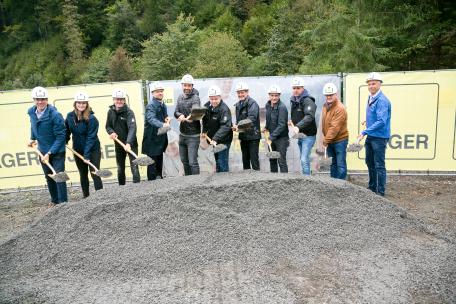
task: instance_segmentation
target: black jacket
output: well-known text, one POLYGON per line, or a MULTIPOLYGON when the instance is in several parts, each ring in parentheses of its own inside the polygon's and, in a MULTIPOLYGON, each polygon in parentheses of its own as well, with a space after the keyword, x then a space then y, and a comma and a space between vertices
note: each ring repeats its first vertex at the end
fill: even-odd
POLYGON ((208 109, 207 110, 206 114, 203 118, 203 132, 207 134, 210 138, 218 143, 228 144, 231 143, 233 137, 231 113, 229 108, 222 100, 219 105, 214 109, 208 101, 204 106, 208 109))
POLYGON ((294 125, 299 128, 299 132, 304 134, 308 136, 313 136, 317 134, 317 128, 315 119, 315 115, 317 107, 315 103, 315 98, 309 95, 307 90, 304 90, 303 94, 297 97, 292 96, 290 100, 291 104, 291 119, 294 125))
MULTIPOLYGON (((177 103, 174 114, 175 118, 177 118, 181 115, 184 115, 186 117, 191 114, 191 110, 193 106, 201 107, 200 97, 199 99, 199 93, 196 89, 192 89, 191 93, 187 95, 183 94, 179 95, 178 100, 177 98, 177 103)), ((186 135, 193 135, 200 134, 201 130, 201 126, 200 121, 194 121, 190 122, 184 121, 180 123, 180 133, 186 135)))
POLYGON ((133 147, 137 147, 138 145, 136 134, 136 129, 137 131, 135 116, 133 111, 125 104, 124 106, 117 111, 114 105, 110 106, 108 111, 106 123, 106 130, 109 135, 114 132, 118 135, 118 139, 124 143, 129 144, 133 147))
POLYGON ((267 102, 265 107, 266 111, 266 124, 265 128, 269 131, 271 140, 276 140, 277 138, 288 137, 288 125, 287 127, 288 119, 288 111, 284 103, 280 99, 275 106, 272 106, 271 101, 267 102))
POLYGON ((235 104, 236 116, 236 123, 238 124, 241 120, 249 118, 253 123, 253 128, 247 132, 239 132, 239 140, 261 140, 259 111, 259 107, 256 101, 249 96, 243 102, 239 101, 235 104))

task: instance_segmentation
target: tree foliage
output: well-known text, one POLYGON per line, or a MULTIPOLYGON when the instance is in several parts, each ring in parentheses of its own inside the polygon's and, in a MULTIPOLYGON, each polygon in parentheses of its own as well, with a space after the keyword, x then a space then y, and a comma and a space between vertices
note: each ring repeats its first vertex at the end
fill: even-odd
POLYGON ((45 0, 23 1, 1 0, 0 8, 0 90, 45 85, 64 85, 85 82, 95 82, 143 77, 149 79, 175 79, 191 71, 200 77, 244 75, 276 75, 302 73, 311 74, 317 73, 354 72, 456 68, 456 7, 453 0, 406 0, 402 1, 388 0, 377 1, 357 0, 151 0, 45 0))

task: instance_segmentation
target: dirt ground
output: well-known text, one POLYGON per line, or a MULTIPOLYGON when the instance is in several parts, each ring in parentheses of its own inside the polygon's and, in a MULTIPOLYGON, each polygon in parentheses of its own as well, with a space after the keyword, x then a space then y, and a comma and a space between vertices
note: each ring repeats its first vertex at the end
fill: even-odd
MULTIPOLYGON (((386 198, 392 201, 400 207, 404 208, 410 213, 423 221, 448 235, 456 235, 456 176, 389 176, 388 179, 386 198)), ((44 191, 22 192, 10 194, 0 194, 0 242, 21 231, 34 221, 44 215, 48 209, 49 195, 47 191, 43 190, 44 191)), ((365 188, 367 184, 367 176, 363 175, 352 175, 347 179, 352 183, 365 188)), ((71 188, 69 192, 70 201, 82 199, 82 196, 78 188, 71 188)), ((104 187, 118 187, 114 183, 104 187)))

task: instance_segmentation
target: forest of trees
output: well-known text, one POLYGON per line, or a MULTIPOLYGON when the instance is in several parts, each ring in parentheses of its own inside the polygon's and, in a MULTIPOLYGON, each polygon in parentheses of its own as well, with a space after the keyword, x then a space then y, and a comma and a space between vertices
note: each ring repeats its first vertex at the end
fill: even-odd
POLYGON ((49 86, 140 79, 177 79, 187 72, 197 77, 215 77, 354 72, 456 68, 456 5, 454 0, 381 0, 375 1, 357 0, 155 0, 0 0, 0 90, 28 88, 38 85, 49 86))

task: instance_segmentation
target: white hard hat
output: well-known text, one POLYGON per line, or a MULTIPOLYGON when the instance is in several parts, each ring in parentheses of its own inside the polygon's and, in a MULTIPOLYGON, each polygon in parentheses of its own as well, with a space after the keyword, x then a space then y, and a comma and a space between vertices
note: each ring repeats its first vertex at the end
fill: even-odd
POLYGON ((150 91, 151 93, 157 90, 164 90, 164 88, 162 84, 159 82, 157 81, 150 84, 150 91))
POLYGON ((368 74, 366 81, 366 83, 370 81, 375 80, 382 82, 383 82, 382 78, 380 74, 376 72, 371 72, 373 73, 368 74))
POLYGON ((192 76, 193 75, 187 74, 183 76, 181 80, 181 84, 192 84, 192 85, 194 84, 194 80, 192 76))
POLYGON ((38 98, 48 98, 48 93, 46 89, 42 87, 38 86, 38 87, 33 88, 31 95, 33 99, 38 98))
POLYGON ((248 91, 249 89, 248 85, 244 82, 239 82, 237 83, 235 88, 236 92, 239 91, 248 91))
POLYGON ((291 82, 291 86, 294 87, 304 87, 304 80, 300 77, 294 77, 291 82))
POLYGON ((112 98, 124 98, 125 100, 127 93, 126 95, 126 91, 123 89, 118 88, 120 89, 115 89, 112 94, 112 98))
POLYGON ((81 102, 83 101, 87 102, 89 101, 89 97, 86 93, 82 92, 79 92, 75 95, 74 100, 76 102, 81 102))
POLYGON ((211 86, 208 91, 208 95, 209 97, 216 96, 221 96, 221 90, 218 86, 214 85, 215 86, 211 86))
POLYGON ((271 85, 268 90, 268 94, 281 94, 281 90, 279 86, 277 85, 271 85))
POLYGON ((338 90, 335 84, 331 83, 326 83, 323 88, 323 95, 331 95, 336 94, 338 90))

